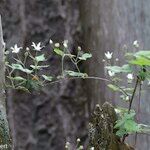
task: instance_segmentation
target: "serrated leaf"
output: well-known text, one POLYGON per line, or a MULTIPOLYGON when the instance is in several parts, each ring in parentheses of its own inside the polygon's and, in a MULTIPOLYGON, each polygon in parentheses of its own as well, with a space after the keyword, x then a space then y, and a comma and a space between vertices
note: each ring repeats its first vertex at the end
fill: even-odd
POLYGON ((12 64, 10 65, 12 69, 14 69, 23 70, 23 66, 20 64, 12 64))
POLYGON ((137 132, 139 129, 139 127, 137 123, 133 120, 126 120, 124 125, 124 129, 125 128, 127 132, 132 132, 130 133, 134 132, 137 132))
POLYGON ((35 59, 38 63, 39 62, 46 61, 46 59, 43 53, 42 55, 36 56, 35 59))
POLYGON ((42 75, 43 78, 48 81, 52 81, 53 77, 51 76, 42 75))
POLYGON ((141 56, 145 57, 150 58, 150 50, 142 50, 140 51, 135 53, 134 56, 136 57, 141 56))
POLYGON ((81 60, 87 60, 87 59, 92 57, 92 54, 88 53, 83 53, 85 54, 81 54, 83 55, 78 58, 81 60))
POLYGON ((107 69, 115 73, 131 73, 132 71, 132 69, 130 65, 126 64, 121 67, 117 66, 106 66, 106 70, 107 69))
POLYGON ((145 65, 146 66, 150 66, 150 51, 142 51, 144 50, 137 52, 133 55, 134 57, 135 58, 131 60, 128 62, 134 65, 138 65, 141 66, 145 65))
POLYGON ((16 70, 20 70, 21 71, 29 74, 33 72, 33 71, 26 68, 22 68, 24 67, 20 64, 13 64, 9 66, 11 67, 11 68, 15 70, 16 68, 16 70))
POLYGON ((64 52, 58 48, 54 48, 54 52, 59 55, 62 56, 64 55, 64 52))

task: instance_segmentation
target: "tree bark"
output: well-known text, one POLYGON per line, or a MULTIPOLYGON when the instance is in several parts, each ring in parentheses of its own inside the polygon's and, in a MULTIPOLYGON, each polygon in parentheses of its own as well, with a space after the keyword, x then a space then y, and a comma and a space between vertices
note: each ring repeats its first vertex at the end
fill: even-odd
POLYGON ((6 110, 6 103, 5 86, 5 60, 4 56, 5 44, 3 39, 2 24, 1 19, 1 15, 0 18, 0 147, 6 149, 10 149, 10 138, 9 127, 7 119, 6 110))

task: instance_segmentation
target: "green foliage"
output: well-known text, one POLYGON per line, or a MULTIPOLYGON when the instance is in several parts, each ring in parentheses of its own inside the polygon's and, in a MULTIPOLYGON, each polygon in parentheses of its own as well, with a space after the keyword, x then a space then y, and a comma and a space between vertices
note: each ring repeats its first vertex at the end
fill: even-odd
POLYGON ((52 81, 53 77, 51 76, 42 75, 43 78, 48 81, 52 81))
POLYGON ((140 128, 138 124, 134 121, 135 113, 136 112, 131 112, 129 113, 125 113, 122 115, 121 115, 120 119, 118 119, 115 126, 113 127, 116 129, 118 129, 116 133, 116 135, 120 136, 118 137, 122 137, 126 134, 129 134, 137 132, 141 131, 140 130, 140 128))
MULTIPOLYGON (((22 47, 17 47, 17 45, 10 49, 14 50, 12 52, 12 53, 8 51, 5 53, 7 60, 7 55, 13 55, 12 57, 14 61, 9 61, 9 60, 4 64, 6 64, 7 76, 7 82, 6 86, 10 88, 10 87, 14 89, 21 90, 27 92, 29 92, 33 90, 40 90, 43 86, 48 84, 58 79, 58 78, 59 77, 63 78, 79 77, 84 78, 88 76, 86 73, 82 73, 79 68, 77 64, 81 61, 84 61, 92 57, 92 55, 88 53, 84 53, 80 50, 81 51, 77 50, 78 54, 76 55, 71 54, 69 50, 67 48, 67 42, 65 41, 64 47, 61 49, 59 48, 60 44, 58 43, 50 46, 52 46, 54 51, 57 55, 61 56, 62 73, 55 78, 51 77, 53 76, 42 74, 44 75, 39 75, 40 71, 44 69, 49 67, 49 65, 47 65, 47 60, 45 56, 42 51, 43 47, 42 48, 41 43, 36 44, 33 42, 31 46, 33 47, 31 48, 26 48, 26 49, 22 55, 24 55, 24 57, 20 57, 18 53, 21 51, 22 47), (76 69, 75 71, 67 70, 63 70, 65 69, 65 65, 64 65, 66 56, 67 57, 68 57, 73 64, 75 65, 76 69)), ((53 44, 52 40, 51 43, 53 44)))
POLYGON ((82 54, 79 58, 81 60, 87 60, 87 59, 92 57, 92 54, 86 53, 82 54))
POLYGON ((107 69, 115 73, 131 73, 132 71, 132 69, 130 65, 128 64, 123 65, 122 67, 118 66, 106 66, 106 70, 107 69))
MULTIPOLYGON (((106 66, 105 68, 108 75, 109 79, 105 79, 98 77, 90 77, 85 73, 81 72, 79 66, 78 66, 80 62, 85 61, 92 57, 92 54, 83 52, 79 46, 76 55, 70 53, 68 48, 67 41, 63 41, 63 45, 60 49, 60 44, 58 43, 53 44, 53 41, 50 40, 51 46, 56 55, 60 56, 61 62, 61 74, 56 77, 53 77, 50 75, 41 74, 41 70, 47 68, 48 70, 49 65, 47 65, 47 59, 41 50, 45 47, 41 47, 41 43, 36 44, 32 42, 32 48, 27 48, 24 53, 24 57, 19 57, 18 52, 23 48, 19 47, 19 49, 16 44, 14 48, 10 48, 13 50, 12 53, 8 52, 4 52, 6 56, 11 54, 13 61, 6 61, 7 79, 7 87, 10 87, 14 89, 21 90, 26 92, 30 92, 33 90, 40 90, 42 87, 59 79, 64 79, 69 78, 67 79, 81 78, 86 79, 84 78, 99 80, 109 81, 108 87, 112 90, 120 93, 120 99, 122 99, 129 104, 127 109, 124 108, 118 111, 119 113, 119 118, 113 128, 117 129, 116 134, 120 137, 124 137, 129 134, 144 131, 139 124, 135 123, 135 118, 136 114, 135 111, 131 111, 132 103, 137 91, 137 87, 142 84, 142 82, 150 80, 150 51, 141 51, 134 53, 128 53, 124 56, 127 56, 126 63, 119 66, 115 65, 111 65, 111 60, 113 56, 112 52, 105 53, 106 60, 104 60, 106 66), (75 66, 75 70, 66 70, 65 62, 66 56, 69 61, 75 66), (128 78, 124 80, 124 75, 128 78), (135 86, 132 85, 135 84, 135 86)), ((78 150, 84 148, 81 146, 77 148, 78 150)))
POLYGON ((45 56, 44 58, 44 54, 42 54, 40 55, 35 57, 35 59, 37 62, 41 62, 46 61, 45 56))
POLYGON ((54 51, 57 55, 64 56, 64 52, 58 48, 54 48, 54 51))

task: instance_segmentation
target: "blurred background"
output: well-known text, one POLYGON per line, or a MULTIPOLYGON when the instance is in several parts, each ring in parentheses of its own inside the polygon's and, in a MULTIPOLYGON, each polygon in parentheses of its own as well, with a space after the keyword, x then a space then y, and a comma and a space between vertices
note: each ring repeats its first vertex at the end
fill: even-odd
MULTIPOLYGON (((95 76, 104 77, 104 64, 102 60, 104 57, 104 52, 109 51, 114 52, 114 58, 119 58, 118 64, 122 64, 123 60, 123 56, 126 51, 135 51, 132 45, 133 41, 138 40, 142 49, 150 49, 150 15, 149 11, 150 7, 150 0, 122 0, 64 0, 0 0, 0 12, 2 16, 4 38, 8 48, 17 43, 20 46, 26 47, 32 44, 30 42, 42 42, 46 47, 45 49, 51 69, 47 73, 54 75, 58 75, 60 72, 60 60, 58 56, 54 56, 48 44, 49 40, 51 39, 55 42, 61 42, 65 40, 69 41, 69 48, 72 53, 76 53, 76 49, 78 45, 81 46, 84 51, 91 52, 93 56, 92 59, 85 64, 81 64, 80 68, 91 76, 95 76)), ((88 141, 88 137, 87 128, 89 117, 94 108, 97 103, 102 104, 106 101, 108 101, 115 105, 121 104, 118 96, 110 92, 103 81, 89 80, 83 80, 79 79, 75 80, 64 81, 60 83, 50 85, 46 87, 39 93, 33 92, 32 95, 16 92, 11 90, 7 91, 7 97, 8 117, 16 150, 64 150, 65 142, 69 141, 73 146, 77 138, 80 138, 83 144, 86 145, 88 141)), ((143 98, 141 101, 141 107, 140 122, 147 124, 150 124, 150 100, 149 89, 145 89, 143 93, 143 98)), ((147 135, 138 135, 137 144, 137 150, 149 150, 150 137, 147 135)), ((134 140, 133 135, 132 140, 129 138, 129 143, 134 144, 134 140)), ((70 63, 66 61, 66 65, 72 67, 70 63)))

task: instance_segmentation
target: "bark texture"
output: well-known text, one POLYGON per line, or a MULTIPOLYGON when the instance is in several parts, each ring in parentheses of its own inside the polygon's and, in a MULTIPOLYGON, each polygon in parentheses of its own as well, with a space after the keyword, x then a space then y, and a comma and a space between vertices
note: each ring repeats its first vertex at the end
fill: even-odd
MULTIPOLYGON (((42 41, 45 45, 49 40, 50 38, 58 42, 67 39, 74 45, 69 48, 74 52, 74 48, 77 43, 86 45, 84 47, 93 54, 93 59, 89 62, 87 70, 90 75, 104 77, 104 66, 102 62, 105 51, 114 51, 114 56, 119 56, 120 62, 122 61, 122 55, 124 51, 123 46, 131 47, 133 41, 138 40, 143 44, 142 48, 148 49, 150 46, 150 31, 149 27, 150 21, 150 17, 149 12, 150 4, 149 0, 127 0, 123 1, 115 0, 73 0, 31 0, 0 0, 0 11, 3 17, 4 35, 8 48, 14 44, 17 43, 25 47, 31 44, 31 41, 37 42, 42 41), (80 28, 79 15, 79 4, 80 6, 80 20, 82 25, 80 28), (82 36, 80 36, 80 31, 82 31, 82 36)), ((86 141, 87 138, 86 125, 88 114, 94 107, 96 103, 102 104, 107 99, 111 99, 114 105, 119 98, 110 93, 106 92, 105 84, 106 83, 94 80, 86 82, 86 89, 85 87, 85 83, 80 80, 72 80, 70 81, 65 81, 59 84, 50 86, 46 88, 36 97, 37 93, 33 93, 33 95, 25 95, 22 93, 16 93, 10 90, 7 103, 9 110, 9 119, 14 139, 15 146, 15 150, 47 150, 52 149, 56 150, 63 149, 66 140, 73 144, 76 138, 80 137, 82 141, 86 141)), ((150 119, 149 116, 149 94, 145 89, 144 93, 145 97, 141 105, 141 109, 142 114, 140 117, 142 122, 148 124, 150 119)), ((46 50, 51 66, 51 71, 48 73, 52 73, 55 75, 59 74, 60 70, 59 58, 53 56, 49 47, 47 46, 46 50)), ((149 138, 146 134, 142 136, 140 136, 142 140, 138 137, 137 149, 141 150, 145 150, 149 149, 149 138)), ((71 65, 66 61, 67 67, 71 65)), ((130 48, 126 49, 130 52, 130 48)))
MULTIPOLYGON (((84 90, 84 83, 80 80, 70 80, 47 87, 40 93, 34 93, 31 95, 27 95, 23 93, 11 91, 8 92, 8 99, 7 101, 9 113, 9 121, 11 126, 14 142, 15 150, 57 150, 64 149, 66 141, 69 141, 74 148, 76 138, 80 137, 82 141, 86 141, 87 137, 86 127, 88 114, 87 107, 87 101, 84 90)), ((50 38, 56 42, 60 42, 67 38, 71 44, 70 49, 74 53, 74 47, 79 40, 78 35, 79 34, 78 21, 79 14, 77 1, 51 0, 43 0, 45 1, 37 0, 8 0, 1 2, 1 12, 3 17, 4 35, 8 48, 17 42, 21 46, 25 47, 30 45, 32 41, 37 42, 41 41, 45 46, 50 38)), ((47 44, 45 53, 47 54, 51 69, 48 73, 53 75, 57 75, 61 72, 60 65, 60 58, 52 55, 53 54, 49 46, 47 44)), ((66 61, 66 67, 70 67, 70 63, 66 61)))
POLYGON ((91 147, 94 147, 95 150, 134 150, 134 149, 126 144, 121 142, 120 138, 117 136, 116 135, 116 131, 118 131, 114 129, 115 122, 117 121, 117 115, 115 111, 113 106, 110 103, 106 102, 102 105, 102 107, 100 107, 100 105, 97 104, 95 109, 94 112, 91 117, 89 125, 89 132, 90 142, 89 142, 91 147))
MULTIPOLYGON (((104 64, 102 64, 102 59, 105 59, 104 52, 110 51, 114 52, 113 57, 115 58, 119 58, 119 62, 114 61, 113 64, 123 64, 124 60, 123 55, 127 52, 137 51, 132 45, 133 41, 138 40, 140 43, 140 49, 150 49, 150 30, 149 26, 150 22, 150 16, 149 12, 150 6, 150 1, 146 0, 145 1, 137 0, 130 1, 130 0, 121 1, 117 0, 81 0, 80 3, 80 8, 82 25, 83 37, 86 47, 90 48, 92 53, 94 57, 89 65, 88 63, 89 69, 89 74, 100 75, 101 78, 105 72, 103 68, 104 68, 104 64)), ((111 100, 113 104, 119 105, 126 106, 126 104, 121 102, 119 96, 115 95, 108 91, 108 90, 104 84, 101 84, 97 81, 92 81, 92 83, 89 83, 89 96, 93 103, 99 102, 103 98, 111 100)), ((150 99, 149 94, 149 88, 143 88, 140 110, 140 114, 139 115, 138 120, 146 124, 150 124, 150 120, 149 115, 150 111, 149 106, 150 99)), ((149 145, 150 137, 146 135, 139 135, 137 139, 136 149, 140 150, 142 149, 146 150, 150 147, 149 145)), ((138 111, 138 108, 135 107, 139 103, 136 97, 134 101, 134 108, 138 111)), ((128 141, 133 144, 135 143, 134 136, 128 141)), ((93 107, 93 105, 90 106, 93 107)))
POLYGON ((2 24, 1 19, 1 15, 0 17, 0 146, 1 150, 2 148, 6 149, 10 149, 11 145, 10 138, 9 128, 7 119, 6 110, 6 103, 5 86, 5 63, 4 58, 5 60, 4 56, 5 44, 3 38, 2 24))

